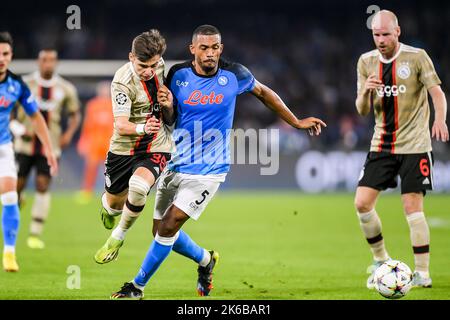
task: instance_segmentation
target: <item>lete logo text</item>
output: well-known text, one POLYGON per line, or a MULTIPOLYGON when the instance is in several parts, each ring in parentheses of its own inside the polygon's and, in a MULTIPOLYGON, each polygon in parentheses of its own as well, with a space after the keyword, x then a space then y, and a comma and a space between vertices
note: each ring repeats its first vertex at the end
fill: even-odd
POLYGON ((220 104, 223 102, 224 94, 218 94, 217 96, 213 90, 209 95, 205 95, 199 90, 194 90, 190 95, 188 99, 184 100, 183 103, 187 104, 192 106, 200 104, 204 105, 209 104, 220 104))

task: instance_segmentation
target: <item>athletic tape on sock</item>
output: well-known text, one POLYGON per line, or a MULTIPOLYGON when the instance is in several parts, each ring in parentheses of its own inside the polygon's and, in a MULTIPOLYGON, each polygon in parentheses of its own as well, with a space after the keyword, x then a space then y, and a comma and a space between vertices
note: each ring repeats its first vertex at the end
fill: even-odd
POLYGON ((3 205, 13 205, 18 203, 18 195, 16 191, 11 191, 9 192, 8 192, 1 194, 0 198, 3 205))
POLYGON ((172 246, 174 243, 176 239, 177 235, 175 235, 172 237, 163 237, 161 236, 157 233, 155 237, 155 241, 162 245, 168 246, 172 246))

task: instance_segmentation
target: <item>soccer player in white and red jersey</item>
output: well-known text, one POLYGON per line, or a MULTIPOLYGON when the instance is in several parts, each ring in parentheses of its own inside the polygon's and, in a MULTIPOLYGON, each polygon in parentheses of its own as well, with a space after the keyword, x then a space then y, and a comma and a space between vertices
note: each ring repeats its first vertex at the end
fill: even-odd
POLYGON ((412 285, 422 287, 431 287, 432 283, 429 273, 429 253, 430 235, 423 207, 423 200, 427 190, 433 190, 433 162, 431 137, 444 142, 449 141, 449 134, 446 122, 447 105, 445 96, 440 86, 441 82, 428 55, 425 50, 409 46, 399 42, 400 29, 396 15, 388 10, 382 10, 375 15, 372 21, 372 33, 376 49, 363 54, 359 59, 357 68, 358 78, 356 106, 359 113, 365 117, 373 107, 375 118, 375 128, 369 152, 361 174, 355 197, 355 203, 362 230, 370 246, 374 261, 368 269, 369 277, 366 285, 370 289, 374 287, 373 277, 375 268, 390 258, 385 248, 381 230, 381 222, 375 209, 375 205, 380 192, 388 188, 396 188, 398 175, 401 179, 401 197, 405 214, 410 230, 410 235, 415 261, 415 270, 412 285), (428 102, 428 93, 431 97, 435 111, 435 116, 430 136, 429 124, 430 110, 428 102))

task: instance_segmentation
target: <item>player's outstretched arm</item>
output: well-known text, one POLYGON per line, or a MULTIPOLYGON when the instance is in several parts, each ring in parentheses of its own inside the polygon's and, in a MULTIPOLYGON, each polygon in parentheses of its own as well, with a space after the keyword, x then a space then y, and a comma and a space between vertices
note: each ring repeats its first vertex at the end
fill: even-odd
POLYGON ((53 150, 50 139, 48 128, 45 120, 41 113, 38 111, 30 116, 31 120, 32 126, 43 146, 45 154, 48 164, 50 167, 50 172, 52 176, 56 175, 58 170, 58 164, 55 156, 53 150))
POLYGON ((445 142, 449 141, 449 133, 448 128, 446 124, 447 104, 445 95, 440 86, 439 85, 429 88, 428 91, 432 98, 433 104, 435 111, 435 119, 432 128, 432 137, 439 141, 445 142))
POLYGON ((321 132, 321 126, 326 127, 326 125, 323 121, 319 119, 314 117, 310 117, 303 119, 298 119, 285 104, 279 96, 272 90, 260 82, 256 81, 255 86, 251 92, 255 96, 267 107, 272 110, 276 113, 285 121, 292 126, 298 129, 303 129, 308 130, 310 135, 319 135, 321 132))

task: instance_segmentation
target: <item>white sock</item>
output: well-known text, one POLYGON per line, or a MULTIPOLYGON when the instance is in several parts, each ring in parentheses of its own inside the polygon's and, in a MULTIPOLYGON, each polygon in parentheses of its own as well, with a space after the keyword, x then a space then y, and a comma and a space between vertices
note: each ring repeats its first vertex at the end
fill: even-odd
POLYGON ((30 234, 36 236, 40 236, 42 233, 43 227, 48 215, 50 207, 51 196, 49 192, 40 193, 42 192, 36 192, 34 202, 31 210, 32 216, 32 220, 30 224, 30 234))
POLYGON ((406 216, 409 225, 410 231, 410 235, 411 243, 413 248, 415 264, 415 271, 416 271, 429 278, 429 269, 430 251, 429 253, 430 235, 429 229, 424 213, 422 212, 415 212, 406 216))
POLYGON ((125 206, 118 225, 113 231, 112 233, 112 237, 118 240, 124 240, 126 233, 134 223, 139 216, 141 212, 137 213, 131 211, 125 206))
POLYGON ((382 261, 387 260, 389 256, 385 248, 384 241, 381 231, 382 229, 381 221, 375 209, 372 209, 370 212, 363 213, 358 212, 358 216, 360 220, 360 225, 363 232, 368 242, 372 252, 374 260, 378 261, 382 261))
POLYGON ((122 209, 114 209, 110 207, 107 201, 106 194, 105 192, 102 196, 102 200, 101 198, 103 208, 107 211, 109 215, 113 216, 117 216, 121 214, 122 214, 122 209))
POLYGON ((126 235, 127 230, 124 230, 118 226, 112 231, 111 235, 114 239, 119 240, 124 240, 126 235))
POLYGON ((15 248, 14 246, 6 245, 5 244, 3 252, 6 253, 8 252, 15 253, 15 248))
POLYGON ((204 254, 202 259, 199 263, 200 266, 204 267, 209 264, 209 261, 210 263, 212 257, 211 256, 210 252, 205 249, 202 250, 204 250, 204 254))
POLYGON ((136 288, 142 290, 140 291, 144 291, 145 287, 143 286, 141 286, 135 283, 134 278, 131 282, 136 288))

